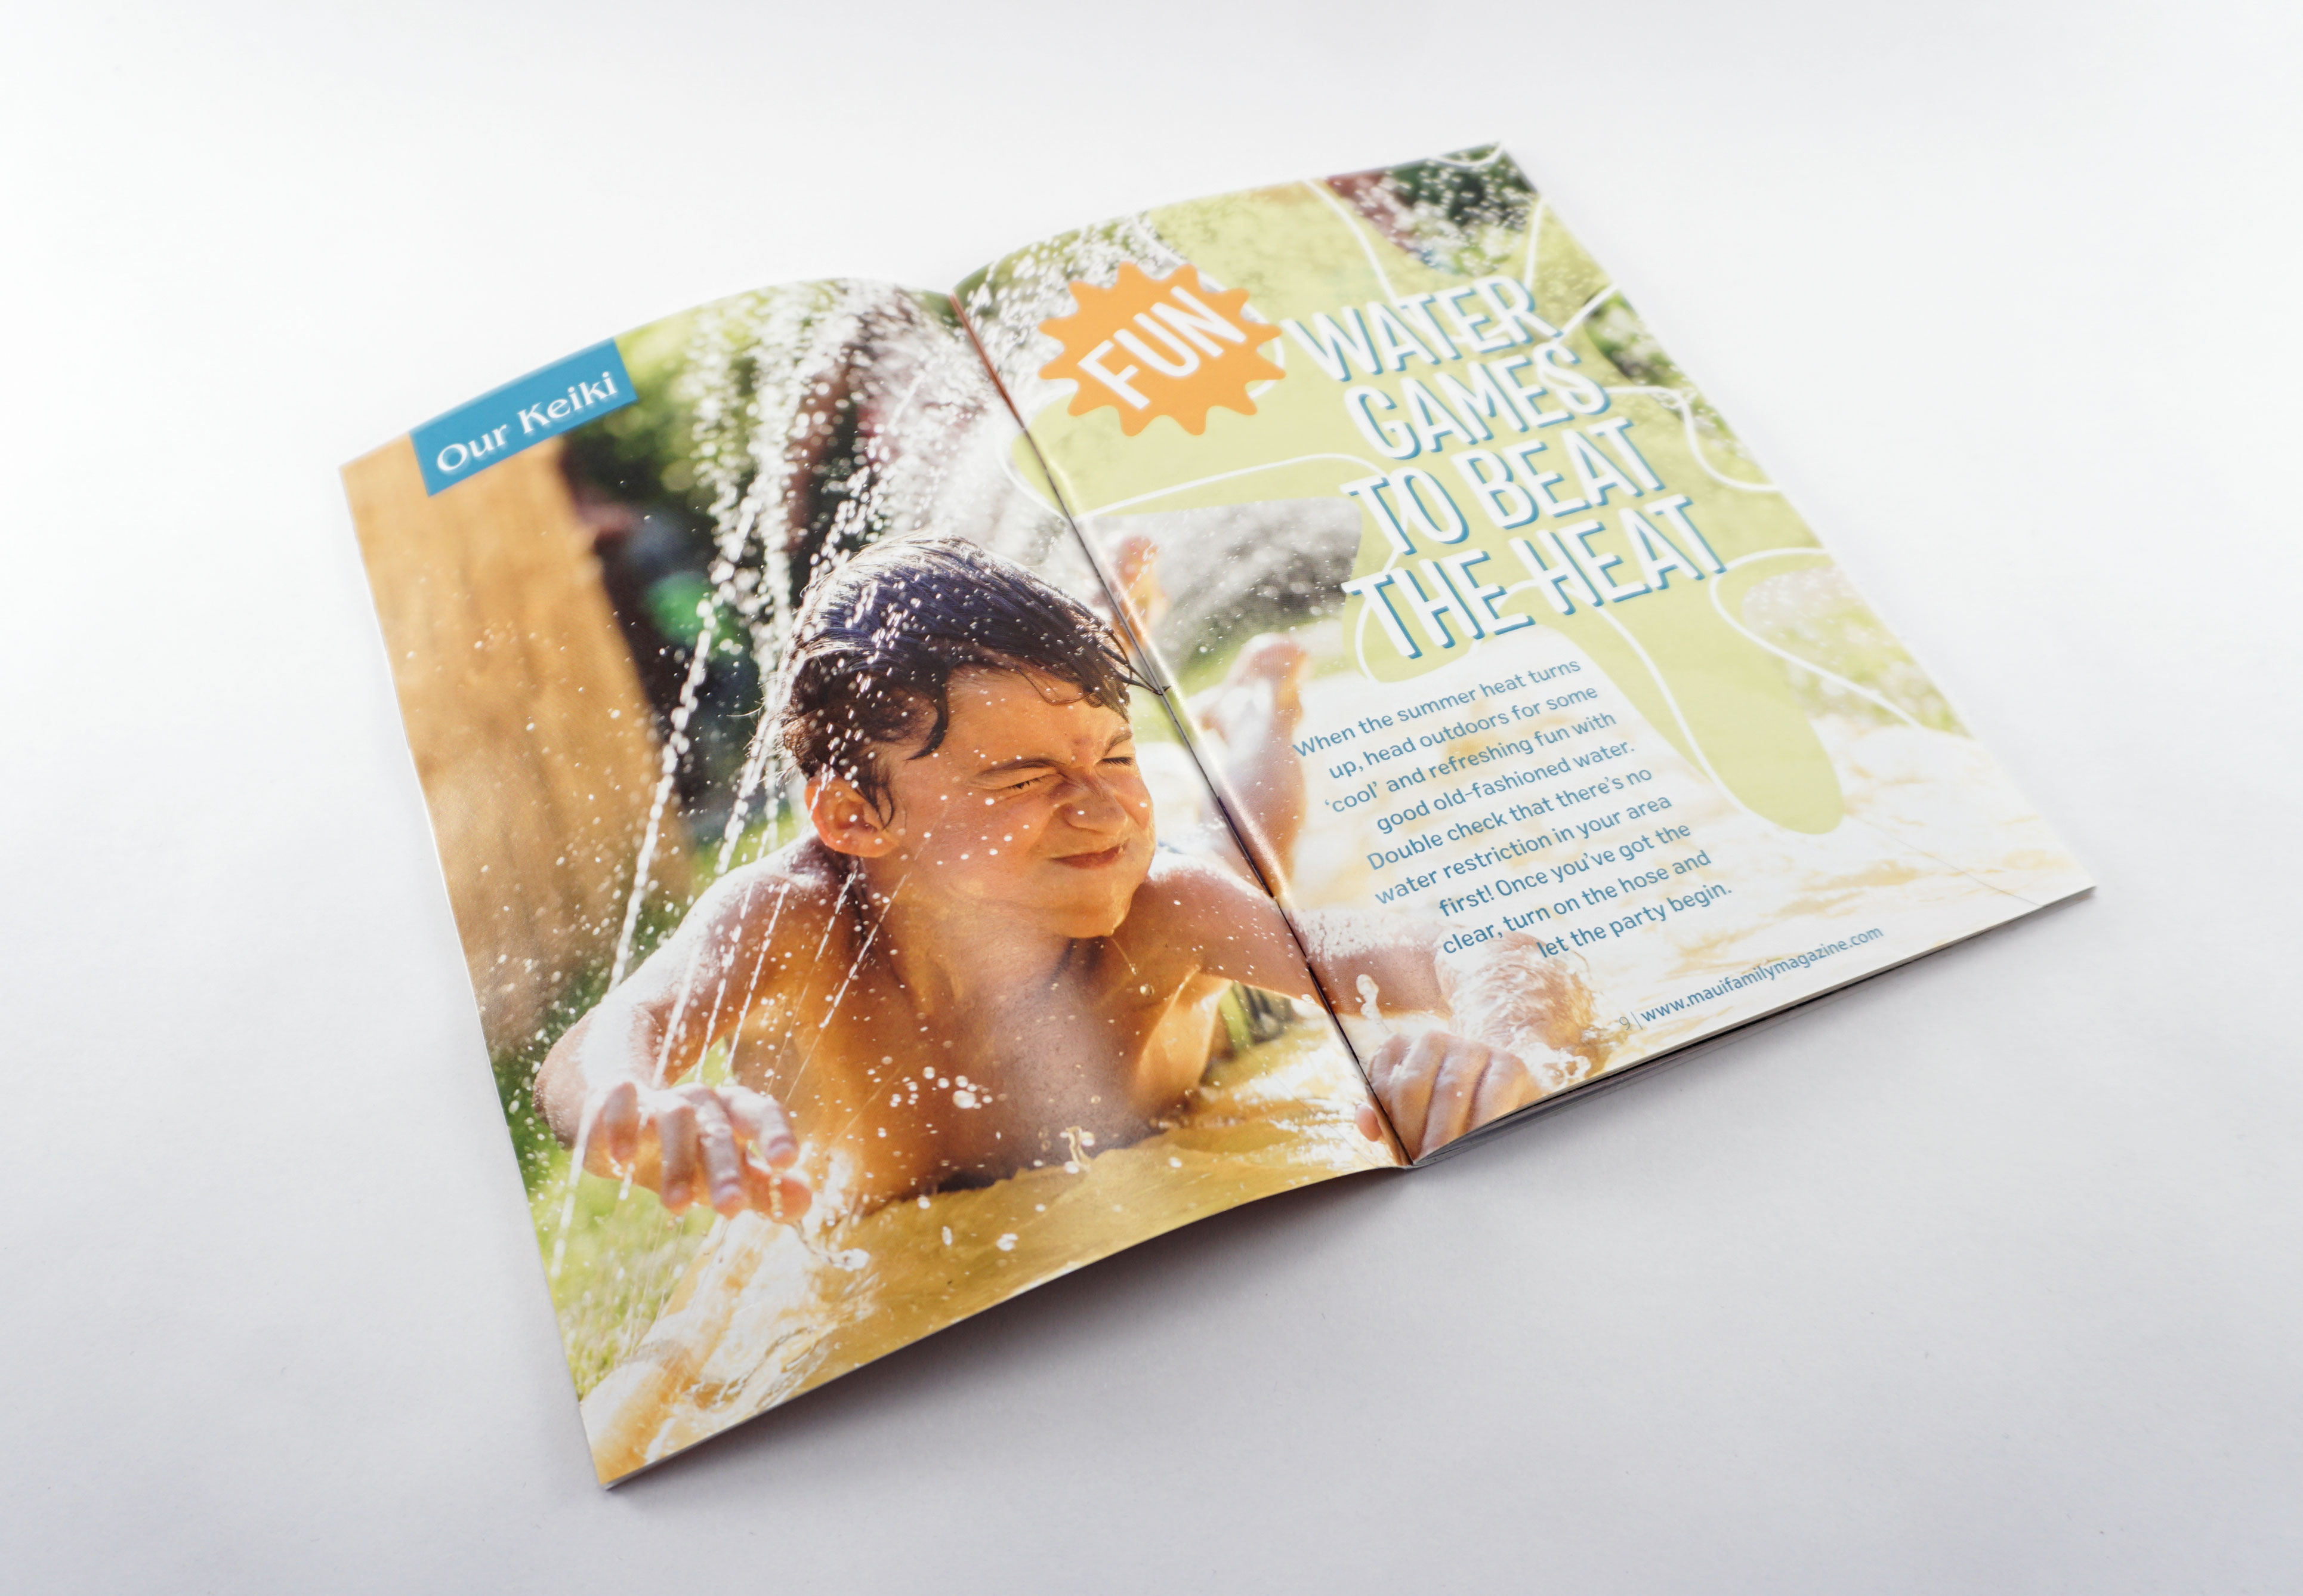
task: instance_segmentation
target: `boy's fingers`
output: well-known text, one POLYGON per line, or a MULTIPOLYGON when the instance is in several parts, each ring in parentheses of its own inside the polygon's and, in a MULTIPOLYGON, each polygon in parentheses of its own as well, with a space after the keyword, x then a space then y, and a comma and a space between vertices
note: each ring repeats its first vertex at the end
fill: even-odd
POLYGON ((619 1082, 596 1099, 586 1133, 586 1168, 595 1174, 615 1174, 631 1163, 630 1147, 637 1127, 637 1091, 630 1082, 619 1082))
POLYGON ((771 1212, 774 1205, 780 1177, 747 1157, 741 1165, 739 1174, 747 1206, 763 1212, 771 1212))
POLYGON ((1367 1060, 1367 1071, 1371 1088, 1388 1106, 1390 1085, 1399 1062, 1405 1051, 1405 1040, 1396 1033, 1385 1040, 1367 1060))
POLYGON ((1451 1037, 1437 1069, 1421 1144, 1426 1153, 1445 1145, 1468 1130, 1474 1101, 1492 1055, 1483 1045, 1451 1037))
POLYGON ((812 1203, 813 1192, 805 1180, 796 1176, 767 1169, 755 1161, 747 1160, 742 1166, 742 1179, 747 1206, 773 1220, 791 1223, 804 1215, 812 1203))
POLYGON ((1406 1038, 1395 1032, 1388 1036, 1370 1057, 1368 1063, 1371 1080, 1379 1085, 1387 1080, 1405 1051, 1406 1038))
POLYGON ((694 1104, 700 1162, 698 1177, 702 1188, 697 1195, 708 1197, 711 1206, 725 1216, 742 1211, 745 1203, 737 1137, 726 1109, 716 1096, 705 1096, 694 1104))
POLYGON ((672 1100, 657 1111, 654 1127, 660 1152, 661 1171, 658 1195, 664 1205, 676 1212, 685 1209, 694 1198, 693 1186, 697 1170, 696 1126, 695 1111, 685 1101, 672 1100))
POLYGON ((781 1109, 772 1098, 743 1087, 726 1088, 722 1093, 739 1140, 752 1147, 756 1156, 772 1168, 787 1168, 797 1158, 798 1147, 781 1109))
POLYGON ((1531 1073, 1521 1060, 1510 1053, 1494 1053, 1480 1085, 1468 1128, 1477 1128, 1529 1104, 1540 1095, 1531 1073))
POLYGON ((647 1132, 647 1113, 640 1090, 635 1083, 624 1082, 614 1089, 619 1100, 615 1133, 611 1144, 620 1170, 632 1169, 640 1160, 647 1132))
POLYGON ((1430 1144, 1423 1131, 1439 1066, 1445 1055, 1445 1042, 1438 1033, 1427 1032, 1409 1043, 1395 1037, 1400 1045, 1382 1093, 1393 1121, 1409 1144, 1410 1157, 1421 1157, 1430 1144))

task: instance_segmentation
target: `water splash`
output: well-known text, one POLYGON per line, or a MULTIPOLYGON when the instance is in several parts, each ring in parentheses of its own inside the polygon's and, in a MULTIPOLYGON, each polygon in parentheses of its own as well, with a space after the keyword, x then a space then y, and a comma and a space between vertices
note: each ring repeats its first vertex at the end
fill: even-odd
POLYGON ((797 783, 771 731, 789 683, 789 646, 805 591, 865 546, 885 538, 953 528, 1038 569, 1076 592, 1095 588, 1084 557, 1070 548, 1064 519, 1014 482, 1007 466, 1018 430, 947 300, 875 283, 843 280, 787 286, 720 301, 697 313, 671 396, 690 416, 687 463, 708 499, 713 552, 688 675, 669 715, 664 753, 618 941, 611 984, 628 974, 711 651, 733 646, 748 651, 764 684, 766 710, 748 747, 711 866, 713 876, 731 869, 755 825, 798 812, 797 783))
MULTIPOLYGON (((764 687, 763 705, 698 885, 729 873, 754 842, 771 848, 802 812, 801 787, 772 731, 789 688, 790 644, 810 586, 881 539, 957 528, 1077 591, 1094 589, 1093 578, 1062 519, 1016 483, 1008 469, 1018 430, 947 299, 864 281, 797 284, 728 299, 696 312, 669 385, 642 398, 687 416, 683 463, 705 502, 713 549, 686 672, 664 721, 662 755, 617 933, 609 985, 620 985, 645 953, 643 929, 681 819, 675 796, 680 768, 694 745, 713 654, 730 649, 748 654, 764 687)), ((703 1003, 698 981, 712 982, 706 1031, 720 1035, 736 974, 730 958, 705 958, 700 945, 680 976, 673 1028, 703 1003)), ((778 900, 742 996, 724 1064, 730 1077, 777 935, 778 900)), ((552 1239, 553 1277, 558 1279, 577 1220, 584 1149, 578 1147, 552 1239)), ((869 934, 834 999, 835 1010, 873 942, 869 934)), ((669 1030, 655 1068, 659 1082, 671 1066, 669 1030)), ((619 1211, 634 1195, 628 1170, 615 1197, 619 1211)), ((812 952, 811 967, 826 957, 828 936, 812 952)))

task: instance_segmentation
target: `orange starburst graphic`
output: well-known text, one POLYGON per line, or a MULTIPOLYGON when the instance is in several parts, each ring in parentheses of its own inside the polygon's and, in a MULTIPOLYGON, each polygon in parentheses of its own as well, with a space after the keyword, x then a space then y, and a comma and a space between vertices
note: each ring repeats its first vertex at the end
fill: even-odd
POLYGON ((1044 379, 1073 381, 1076 386, 1067 413, 1081 417, 1105 404, 1118 410, 1124 435, 1135 435, 1157 416, 1170 417, 1193 436, 1204 433, 1209 410, 1220 407, 1250 416, 1257 410, 1246 390, 1253 382, 1281 378, 1285 371, 1261 354, 1260 345, 1280 335, 1279 327, 1246 319, 1244 288, 1220 292, 1209 287, 1189 263, 1155 281, 1132 262, 1121 265, 1115 284, 1108 290, 1082 280, 1070 283, 1077 313, 1042 322, 1040 330, 1059 341, 1063 352, 1039 373, 1044 379))

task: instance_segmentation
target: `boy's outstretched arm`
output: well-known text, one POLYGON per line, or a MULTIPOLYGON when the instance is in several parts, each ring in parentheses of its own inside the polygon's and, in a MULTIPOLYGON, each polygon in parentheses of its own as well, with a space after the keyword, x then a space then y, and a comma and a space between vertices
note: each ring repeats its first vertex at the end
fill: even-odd
MULTIPOLYGON (((1145 893, 1157 893, 1161 932, 1196 950, 1209 974, 1301 998, 1324 996, 1344 1013, 1358 1009, 1364 981, 1372 983, 1382 1011, 1447 1013, 1451 1028, 1390 1037, 1364 1061, 1372 1088, 1410 1158, 1418 1158, 1556 1089, 1549 1053, 1582 1035, 1582 983, 1523 937, 1499 938, 1466 955, 1443 951, 1450 926, 1380 912, 1315 911, 1298 917, 1305 942, 1300 947, 1273 901, 1228 873, 1198 861, 1179 861, 1146 882, 1145 893)), ((1372 1113, 1362 1114, 1362 1130, 1378 1135, 1372 1113)))
POLYGON ((1581 1075, 1581 1062, 1568 1057, 1582 1048, 1591 1021, 1590 992, 1569 963, 1545 956, 1533 938, 1509 933, 1451 950, 1447 944, 1464 941, 1458 928, 1440 922, 1377 912, 1317 911, 1299 916, 1312 965, 1338 1001, 1355 1008, 1371 999, 1378 1012, 1431 1012, 1447 1015, 1447 1030, 1388 1037, 1366 1062, 1372 1085, 1412 1157, 1418 1157, 1556 1091, 1581 1075))
POLYGON ((555 1043, 537 1075, 534 1096, 549 1126, 562 1143, 579 1149, 587 1171, 645 1185, 676 1213, 700 1201, 728 1216, 748 1208, 794 1220, 809 1206, 809 1187, 789 1170, 799 1151, 780 1104, 766 1095, 738 1085, 665 1085, 685 1075, 720 1033, 734 1027, 742 1006, 713 1001, 739 965, 751 963, 759 926, 773 918, 764 899, 789 889, 761 868, 725 877, 694 907, 678 932, 555 1043))
POLYGON ((1448 923, 1379 912, 1319 910, 1299 916, 1310 958, 1322 982, 1355 1012, 1362 1009, 1371 982, 1379 1012, 1445 1012, 1463 1033, 1532 1058, 1585 1051, 1593 1026, 1592 997, 1573 960, 1546 955, 1537 939, 1519 933, 1490 933, 1481 940, 1448 923))

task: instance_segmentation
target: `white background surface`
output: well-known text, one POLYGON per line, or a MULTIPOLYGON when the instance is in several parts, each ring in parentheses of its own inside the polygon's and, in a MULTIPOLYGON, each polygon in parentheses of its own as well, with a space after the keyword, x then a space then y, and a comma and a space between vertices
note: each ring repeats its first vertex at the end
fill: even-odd
POLYGON ((28 1591, 1539 1591, 2276 1590, 2303 1582, 2303 1255, 2297 803, 2298 38, 2292 5, 1742 4, 968 7, 473 5, 30 8, 19 0, 0 53, 8 335, 0 364, 4 1102, 0 1102, 0 1569, 28 1591), (846 272, 939 286, 1012 243, 1141 205, 1433 153, 1504 138, 2100 880, 2096 899, 1951 952, 1413 1178, 1361 1179, 1222 1218, 1093 1269, 865 1371, 611 1495, 594 1486, 333 468, 419 419, 612 331, 758 283, 846 272))

